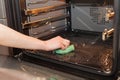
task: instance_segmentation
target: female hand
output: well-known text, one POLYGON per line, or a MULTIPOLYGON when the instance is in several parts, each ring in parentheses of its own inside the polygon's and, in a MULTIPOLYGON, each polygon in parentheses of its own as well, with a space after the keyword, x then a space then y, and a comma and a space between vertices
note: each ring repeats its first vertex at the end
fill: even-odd
POLYGON ((45 50, 48 51, 55 50, 56 49, 60 49, 58 48, 62 49, 66 49, 69 45, 70 43, 70 41, 59 36, 56 37, 51 39, 50 39, 46 41, 45 42, 45 50))

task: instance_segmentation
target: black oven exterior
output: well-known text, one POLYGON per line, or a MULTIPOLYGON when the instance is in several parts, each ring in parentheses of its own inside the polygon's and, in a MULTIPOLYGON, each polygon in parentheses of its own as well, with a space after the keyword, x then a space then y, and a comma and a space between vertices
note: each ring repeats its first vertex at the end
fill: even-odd
MULTIPOLYGON (((119 55, 120 51, 120 22, 119 23, 120 19, 120 3, 119 5, 120 1, 118 0, 114 0, 114 5, 115 13, 118 13, 115 16, 114 27, 115 25, 114 43, 113 41, 114 45, 113 44, 114 48, 113 50, 115 54, 113 57, 114 57, 114 59, 113 72, 111 74, 97 73, 96 71, 89 69, 81 67, 80 66, 80 71, 76 69, 77 68, 73 65, 71 65, 73 67, 65 67, 70 65, 68 64, 59 62, 42 57, 38 57, 34 55, 30 55, 24 54, 21 55, 21 50, 19 49, 14 49, 12 50, 16 53, 14 55, 18 54, 19 53, 20 53, 18 58, 22 58, 21 59, 36 63, 36 64, 40 64, 41 62, 41 65, 47 66, 48 64, 55 63, 51 65, 55 65, 58 69, 59 70, 60 70, 71 73, 72 74, 74 74, 80 76, 86 77, 92 79, 109 80, 115 80, 113 79, 119 77, 120 63, 119 65, 120 61, 119 59, 120 59, 119 55), (60 69, 56 66, 62 67, 60 69), (47 65, 43 64, 46 63, 47 65), (67 66, 62 66, 65 65, 67 66), (43 62, 45 63, 42 63, 43 62), (57 66, 56 65, 57 63, 57 66)), ((8 21, 8 25, 12 28, 20 32, 28 35, 29 33, 27 29, 27 28, 23 30, 22 27, 23 26, 22 23, 25 23, 27 18, 27 17, 24 13, 24 11, 26 8, 25 4, 26 0, 15 0, 9 1, 11 0, 5 0, 6 4, 6 9, 8 14, 7 15, 8 21)), ((73 25, 70 23, 72 18, 67 18, 68 23, 66 24, 69 26, 73 25)), ((69 11, 70 16, 72 15, 71 12, 71 8, 70 8, 71 6, 67 8, 68 13, 69 11)), ((71 3, 75 1, 72 1, 66 0, 66 2, 71 4, 71 3)), ((71 28, 72 27, 68 28, 68 32, 72 30, 71 28)), ((53 69, 53 66, 49 66, 52 67, 53 69)))

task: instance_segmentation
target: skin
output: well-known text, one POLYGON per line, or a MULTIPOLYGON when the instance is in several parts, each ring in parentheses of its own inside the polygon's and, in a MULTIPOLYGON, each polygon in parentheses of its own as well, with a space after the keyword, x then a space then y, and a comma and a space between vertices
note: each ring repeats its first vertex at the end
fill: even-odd
POLYGON ((0 45, 11 47, 20 48, 29 49, 42 50, 49 51, 54 50, 59 48, 61 49, 65 49, 69 46, 70 42, 70 41, 59 36, 53 38, 45 41, 41 40, 25 35, 14 30, 4 25, 0 24, 0 45))
MULTIPOLYGON (((59 48, 64 49, 68 47, 70 43, 70 41, 59 36, 53 38, 45 41, 41 40, 28 36, 27 36, 12 29, 4 25, 0 24, 0 45, 11 47, 20 48, 29 49, 42 50, 49 51, 54 50, 59 48)), ((45 80, 45 78, 43 77, 37 77, 33 76, 17 71, 10 70, 2 68, 0 68, 0 76, 2 80, 11 80, 9 79, 14 80, 45 80), (17 76, 18 74, 20 76, 17 76), (17 75, 16 74, 17 72, 17 75)))

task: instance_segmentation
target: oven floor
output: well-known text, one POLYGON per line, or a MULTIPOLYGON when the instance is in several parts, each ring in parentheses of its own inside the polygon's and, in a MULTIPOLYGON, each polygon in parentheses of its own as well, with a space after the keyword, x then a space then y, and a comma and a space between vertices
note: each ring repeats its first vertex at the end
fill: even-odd
POLYGON ((59 55, 54 53, 54 51, 49 52, 41 51, 32 51, 26 50, 26 51, 31 53, 31 52, 36 54, 39 55, 44 56, 48 58, 54 59, 56 60, 65 62, 77 65, 80 66, 78 65, 83 65, 91 68, 103 71, 107 73, 111 72, 113 62, 112 57, 113 55, 112 40, 107 40, 109 41, 103 42, 101 39, 101 35, 96 35, 80 34, 69 34, 67 35, 63 35, 61 36, 67 39, 71 40, 71 44, 74 44, 75 46, 75 51, 69 53, 64 55, 59 55))

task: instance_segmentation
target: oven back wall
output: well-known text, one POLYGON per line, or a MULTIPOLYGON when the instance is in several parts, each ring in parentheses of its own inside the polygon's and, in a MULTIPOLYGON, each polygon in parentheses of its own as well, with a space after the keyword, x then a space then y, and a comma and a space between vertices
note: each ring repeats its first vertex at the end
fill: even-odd
POLYGON ((73 3, 71 7, 72 21, 72 29, 74 30, 76 29, 88 31, 103 32, 105 28, 109 29, 113 27, 113 20, 107 17, 108 10, 109 11, 113 11, 113 8, 110 4, 110 8, 109 5, 103 6, 93 6, 89 4, 90 5, 86 4, 74 3, 74 5, 73 3))

